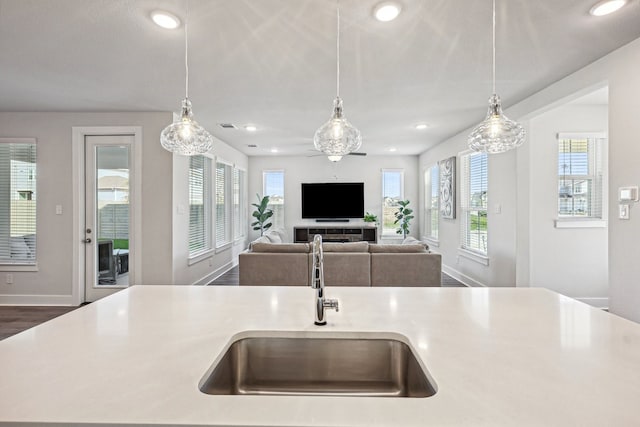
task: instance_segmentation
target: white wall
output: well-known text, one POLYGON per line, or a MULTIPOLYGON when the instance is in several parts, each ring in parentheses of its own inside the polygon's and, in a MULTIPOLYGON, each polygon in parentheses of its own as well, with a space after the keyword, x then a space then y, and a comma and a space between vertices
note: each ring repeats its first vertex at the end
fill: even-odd
MULTIPOLYGON (((516 214, 515 167, 515 152, 509 152, 489 157, 488 162, 488 246, 489 265, 485 265, 477 261, 460 255, 460 183, 461 177, 459 156, 456 165, 456 219, 439 219, 439 246, 432 249, 442 254, 443 271, 471 286, 515 286, 515 276, 516 236, 515 229, 516 214), (500 213, 495 212, 499 205, 500 213)), ((425 169, 446 158, 468 151, 467 140, 469 129, 444 142, 422 154, 419 159, 419 163, 422 177, 425 169)), ((424 180, 420 179, 420 206, 424 206, 424 180)), ((421 235, 426 233, 421 228, 421 235)))
MULTIPOLYGON (((521 262, 528 262, 529 277, 519 277, 518 285, 548 288, 568 296, 602 307, 608 307, 608 228, 556 228, 554 222, 557 218, 557 167, 557 132, 607 132, 607 105, 585 106, 565 105, 540 114, 529 121, 528 149, 521 154, 528 157, 528 175, 519 172, 518 180, 528 181, 528 191, 522 196, 528 199, 528 211, 525 221, 519 221, 518 236, 529 236, 529 257, 521 262)), ((606 178, 606 148, 604 146, 603 173, 606 178)), ((607 200, 608 187, 604 189, 603 200, 607 200)))
MULTIPOLYGON (((249 197, 250 203, 254 203, 256 193, 262 195, 262 174, 263 170, 281 169, 285 171, 285 227, 289 240, 293 239, 293 226, 313 223, 313 220, 302 220, 301 215, 301 182, 365 182, 365 211, 377 214, 381 219, 382 205, 382 186, 381 169, 404 169, 404 196, 411 201, 410 207, 418 211, 418 179, 417 156, 345 156, 340 162, 332 163, 323 156, 308 157, 280 156, 249 157, 249 197)), ((411 235, 417 237, 420 220, 418 212, 411 225, 411 235)), ((258 232, 251 232, 252 239, 258 237, 258 232)), ((250 206, 249 213, 254 209, 250 206)))
MULTIPOLYGON (((189 253, 188 243, 189 221, 189 202, 188 185, 189 157, 173 155, 173 199, 171 204, 173 211, 173 284, 183 285, 200 284, 206 284, 225 272, 235 264, 237 264, 237 255, 246 245, 246 238, 235 241, 232 245, 212 252, 209 256, 202 258, 197 262, 190 265, 188 261, 189 253)), ((211 153, 213 157, 213 169, 215 169, 215 161, 220 160, 234 165, 241 169, 248 170, 248 160, 247 156, 215 138, 214 147, 211 153)), ((249 224, 243 224, 247 229, 249 224)))
POLYGON ((142 165, 142 193, 141 198, 142 218, 142 284, 162 284, 171 282, 171 156, 159 145, 159 136, 162 129, 171 119, 171 113, 0 113, 0 137, 33 137, 37 139, 37 252, 38 272, 13 272, 14 284, 6 285, 5 272, 0 272, 0 303, 45 304, 72 304, 72 282, 73 224, 72 207, 73 203, 72 126, 141 126, 143 130, 142 165), (63 215, 55 215, 55 205, 62 205, 63 215))

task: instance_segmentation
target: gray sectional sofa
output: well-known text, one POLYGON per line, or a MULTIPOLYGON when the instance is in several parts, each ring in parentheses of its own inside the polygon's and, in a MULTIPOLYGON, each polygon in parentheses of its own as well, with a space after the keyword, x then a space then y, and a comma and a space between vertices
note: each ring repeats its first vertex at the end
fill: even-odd
MULTIPOLYGON (((424 244, 415 240, 400 244, 371 244, 367 242, 323 243, 325 285, 330 286, 441 286, 441 254, 430 253, 424 244)), ((277 238, 267 239, 263 239, 251 243, 249 250, 239 254, 239 285, 309 286, 312 261, 311 246, 307 243, 278 243, 277 238)))

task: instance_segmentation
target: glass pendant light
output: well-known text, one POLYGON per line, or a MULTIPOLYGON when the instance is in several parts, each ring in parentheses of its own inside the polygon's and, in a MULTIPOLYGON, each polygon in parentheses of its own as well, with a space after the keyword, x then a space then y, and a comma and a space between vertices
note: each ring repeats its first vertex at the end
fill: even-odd
POLYGON ((492 154, 505 152, 521 145, 524 141, 525 135, 525 131, 522 125, 508 118, 503 114, 501 104, 500 98, 496 93, 496 70, 496 23, 495 0, 493 0, 493 14, 492 18, 493 38, 493 67, 492 71, 493 89, 493 94, 489 100, 489 106, 487 115, 484 121, 475 127, 468 138, 468 145, 473 150, 492 154))
POLYGON ((326 154, 329 160, 333 162, 341 161, 342 157, 351 153, 359 149, 362 143, 362 138, 360 132, 347 121, 343 113, 343 105, 342 100, 339 95, 340 67, 339 57, 340 49, 340 16, 339 5, 337 5, 337 59, 336 63, 337 67, 337 95, 334 101, 333 114, 330 120, 325 123, 315 132, 314 139, 314 145, 316 149, 326 154))
POLYGON ((185 97, 182 102, 181 114, 179 119, 165 128, 161 133, 161 145, 167 150, 174 153, 187 156, 191 156, 205 153, 212 149, 213 145, 213 138, 211 134, 194 120, 192 111, 191 102, 188 97, 188 34, 187 23, 185 19, 185 97))

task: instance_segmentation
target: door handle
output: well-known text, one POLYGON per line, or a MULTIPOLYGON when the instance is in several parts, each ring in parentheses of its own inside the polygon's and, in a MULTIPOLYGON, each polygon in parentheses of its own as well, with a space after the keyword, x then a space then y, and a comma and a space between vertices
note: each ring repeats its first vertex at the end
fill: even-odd
POLYGON ((92 239, 91 238, 87 238, 82 241, 84 243, 91 243, 92 241, 92 239))

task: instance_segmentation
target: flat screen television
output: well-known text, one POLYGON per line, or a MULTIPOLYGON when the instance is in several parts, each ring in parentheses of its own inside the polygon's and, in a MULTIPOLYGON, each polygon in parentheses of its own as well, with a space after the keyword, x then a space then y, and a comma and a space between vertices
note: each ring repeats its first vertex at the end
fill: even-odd
POLYGON ((339 219, 360 218, 364 218, 364 182, 356 183, 302 183, 302 218, 309 219, 339 219))

